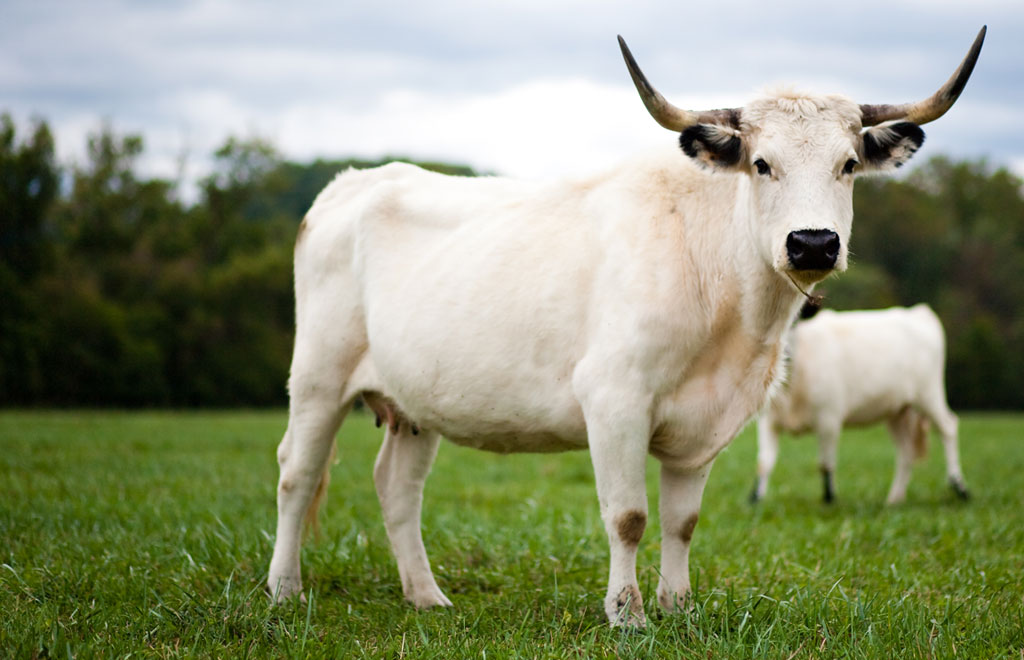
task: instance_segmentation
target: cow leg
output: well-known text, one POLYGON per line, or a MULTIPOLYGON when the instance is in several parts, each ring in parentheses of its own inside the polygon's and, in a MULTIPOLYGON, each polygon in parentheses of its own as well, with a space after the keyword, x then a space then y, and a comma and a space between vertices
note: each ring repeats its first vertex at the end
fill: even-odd
POLYGON ((610 545, 609 580, 604 605, 610 623, 614 626, 642 627, 646 624, 642 600, 636 576, 636 555, 647 521, 647 503, 645 477, 646 461, 651 425, 646 414, 650 404, 630 395, 630 389, 612 389, 601 385, 609 380, 593 373, 583 376, 584 371, 578 367, 574 382, 583 407, 601 514, 610 545))
POLYGON ((887 504, 892 505, 902 503, 905 499, 913 462, 915 457, 914 436, 918 419, 917 414, 913 409, 908 407, 889 420, 889 428, 892 435, 896 450, 894 478, 887 499, 887 504))
POLYGON ((437 452, 440 441, 439 434, 419 429, 414 436, 411 424, 403 423, 388 428, 374 467, 374 480, 388 535, 396 559, 405 598, 418 608, 452 605, 437 585, 431 570, 421 536, 421 509, 424 484, 437 452))
POLYGON ((269 570, 267 587, 271 595, 280 602, 302 591, 300 568, 301 535, 304 520, 316 513, 315 509, 326 483, 334 438, 348 407, 342 407, 336 397, 297 400, 293 393, 289 424, 277 453, 280 470, 278 486, 278 518, 274 549, 269 570))
POLYGON ((958 417, 946 406, 944 398, 939 402, 934 404, 925 411, 941 434, 945 458, 948 482, 959 498, 965 500, 969 499, 969 492, 961 469, 958 436, 958 417))
POLYGON ((961 499, 969 499, 969 494, 962 471, 960 461, 958 434, 958 418, 950 409, 947 402, 945 389, 940 371, 932 386, 925 391, 918 407, 921 413, 931 420, 941 435, 945 458, 948 481, 951 487, 961 499))
POLYGON ((662 463, 660 475, 660 497, 659 501, 662 538, 660 577, 657 593, 660 605, 669 612, 683 606, 690 593, 690 585, 688 559, 691 539, 698 521, 703 491, 712 467, 711 463, 699 469, 681 469, 662 463))
POLYGON ((779 450, 778 431, 774 428, 771 418, 766 414, 762 414, 757 423, 757 440, 758 444, 757 467, 757 476, 754 488, 750 495, 750 503, 755 503, 764 498, 766 494, 770 477, 776 464, 779 450))
POLYGON ((962 471, 960 461, 958 437, 958 418, 950 412, 948 417, 938 424, 941 434, 946 462, 948 482, 959 498, 965 500, 970 497, 962 471))
MULTIPOLYGON (((643 627, 645 622, 642 599, 636 576, 636 558, 638 547, 647 523, 647 504, 645 482, 646 442, 638 447, 633 433, 622 435, 588 429, 591 453, 602 519, 609 539, 610 559, 608 588, 604 603, 607 616, 613 626, 643 627)), ((646 430, 639 437, 646 439, 646 430)))
POLYGON ((841 425, 837 424, 829 424, 818 428, 819 450, 819 462, 823 483, 823 502, 832 503, 835 499, 835 474, 837 462, 838 444, 841 425))

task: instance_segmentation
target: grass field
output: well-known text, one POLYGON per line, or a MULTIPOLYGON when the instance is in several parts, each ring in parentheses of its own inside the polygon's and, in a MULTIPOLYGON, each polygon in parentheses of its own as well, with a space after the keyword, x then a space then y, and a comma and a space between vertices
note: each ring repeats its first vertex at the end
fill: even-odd
POLYGON ((656 469, 648 469, 652 520, 640 548, 638 568, 650 623, 644 632, 624 633, 607 627, 602 610, 608 554, 586 453, 500 457, 444 444, 426 490, 424 537, 439 583, 456 608, 418 613, 404 603, 370 477, 379 434, 367 418, 354 414, 343 429, 325 515, 323 539, 306 543, 303 562, 307 600, 272 608, 262 590, 271 551, 275 511, 275 446, 287 422, 284 412, 226 413, 0 412, 0 657, 210 657, 523 658, 656 657, 717 658, 1024 658, 1024 416, 964 416, 961 427, 964 470, 974 498, 965 505, 946 488, 938 443, 914 473, 906 505, 888 510, 883 504, 892 470, 893 449, 883 430, 846 433, 841 441, 837 505, 821 505, 813 438, 785 439, 769 498, 754 509, 746 501, 754 470, 754 438, 750 428, 720 457, 711 476, 691 556, 697 603, 691 612, 659 616, 654 597, 658 551, 656 469))

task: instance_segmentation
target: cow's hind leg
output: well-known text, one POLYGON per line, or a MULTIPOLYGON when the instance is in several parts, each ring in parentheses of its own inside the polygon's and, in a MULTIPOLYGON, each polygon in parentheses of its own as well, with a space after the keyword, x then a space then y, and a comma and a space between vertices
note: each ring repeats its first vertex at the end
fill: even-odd
POLYGON ((274 550, 270 565, 267 587, 272 596, 279 601, 294 595, 302 590, 300 567, 300 554, 303 523, 315 516, 315 510, 322 499, 327 482, 335 435, 351 404, 341 400, 341 384, 338 374, 326 373, 326 378, 315 378, 315 383, 293 364, 293 375, 290 383, 291 401, 288 426, 277 453, 280 471, 277 493, 278 515, 274 550))
POLYGON ((896 454, 894 475, 890 490, 887 497, 887 505, 902 503, 905 499, 913 462, 920 449, 916 435, 922 432, 927 433, 926 429, 920 428, 922 419, 914 409, 908 406, 890 419, 888 424, 896 449, 896 454))
POLYGON ((406 421, 401 419, 389 424, 374 469, 374 479, 389 539, 396 559, 405 598, 419 608, 452 605, 437 585, 431 570, 421 535, 421 509, 424 484, 437 452, 440 439, 438 434, 417 428, 406 421))
POLYGON ((941 435, 945 458, 948 482, 958 497, 964 500, 969 499, 969 493, 967 489, 960 462, 958 431, 958 418, 949 408, 946 402, 944 388, 937 387, 922 404, 922 412, 932 420, 941 435))

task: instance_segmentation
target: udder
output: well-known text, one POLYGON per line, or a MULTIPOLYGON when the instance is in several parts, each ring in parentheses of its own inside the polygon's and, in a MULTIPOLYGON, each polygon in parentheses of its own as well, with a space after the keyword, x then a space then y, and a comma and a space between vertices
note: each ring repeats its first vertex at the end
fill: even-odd
POLYGON ((412 421, 408 417, 397 405, 393 400, 375 392, 367 392, 362 395, 363 401, 375 414, 375 423, 378 428, 386 423, 388 429, 397 434, 405 425, 413 435, 418 435, 420 431, 419 425, 412 421))

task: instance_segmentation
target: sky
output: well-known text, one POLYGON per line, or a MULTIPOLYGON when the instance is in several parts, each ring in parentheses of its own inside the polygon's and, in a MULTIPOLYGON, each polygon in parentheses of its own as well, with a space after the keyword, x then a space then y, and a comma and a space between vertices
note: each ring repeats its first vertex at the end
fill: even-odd
POLYGON ((24 132, 31 117, 47 120, 56 135, 59 156, 64 164, 83 163, 87 137, 108 124, 116 133, 142 134, 146 149, 137 166, 145 175, 194 181, 209 171, 211 154, 230 137, 267 139, 287 159, 401 156, 468 164, 482 171, 535 179, 575 176, 600 169, 676 137, 653 122, 641 104, 619 53, 615 35, 622 34, 651 82, 674 104, 691 109, 741 106, 764 89, 782 84, 818 92, 842 93, 861 103, 902 103, 930 96, 955 69, 983 24, 989 31, 976 71, 959 101, 947 115, 924 128, 928 138, 918 158, 944 154, 957 158, 983 158, 1024 175, 1024 2, 1017 0, 859 0, 855 3, 729 0, 706 3, 676 1, 526 0, 327 1, 199 0, 0 0, 0 112, 10 113, 24 132))

